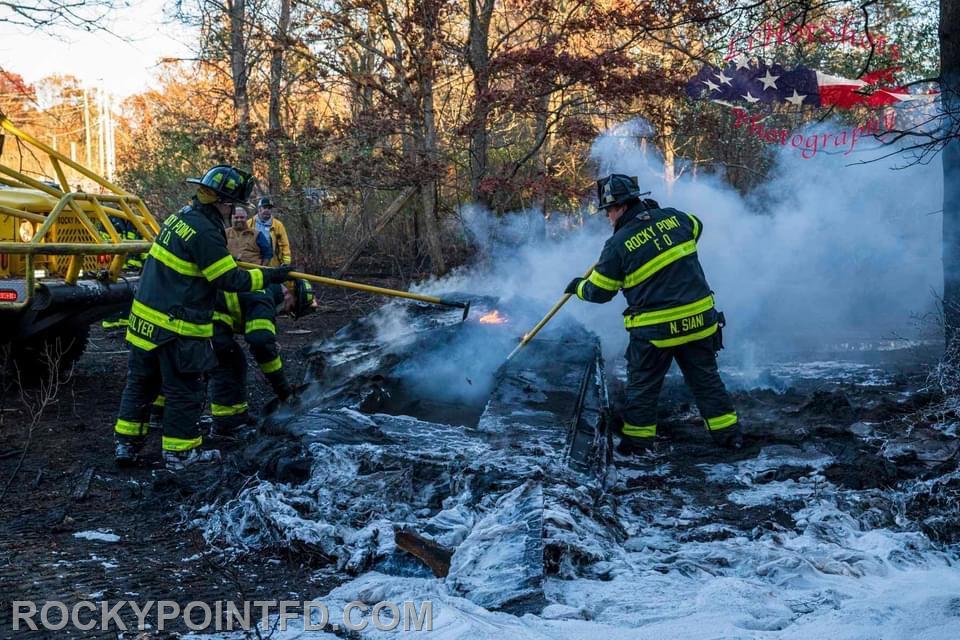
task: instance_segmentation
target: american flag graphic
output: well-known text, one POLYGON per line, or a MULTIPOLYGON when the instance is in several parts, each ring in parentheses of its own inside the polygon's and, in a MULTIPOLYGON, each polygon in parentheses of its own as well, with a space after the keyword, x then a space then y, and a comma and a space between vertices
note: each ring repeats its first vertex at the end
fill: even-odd
POLYGON ((795 106, 832 107, 850 109, 858 106, 881 107, 905 101, 931 98, 926 94, 911 94, 903 87, 880 86, 893 83, 893 76, 900 67, 885 69, 869 73, 858 79, 847 79, 802 66, 787 69, 778 64, 767 64, 762 61, 752 61, 741 55, 722 68, 707 64, 687 82, 686 92, 691 98, 710 100, 724 104, 788 103, 795 106))

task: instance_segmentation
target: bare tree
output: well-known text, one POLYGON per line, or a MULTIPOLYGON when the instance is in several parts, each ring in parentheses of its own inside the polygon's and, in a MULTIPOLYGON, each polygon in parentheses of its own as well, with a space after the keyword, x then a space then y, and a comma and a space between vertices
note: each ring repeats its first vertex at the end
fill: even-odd
POLYGON ((119 5, 115 0, 0 0, 0 24, 13 24, 38 29, 54 27, 70 27, 91 30, 104 28, 103 23, 109 12, 119 5))
MULTIPOLYGON (((944 182, 943 205, 943 245, 945 337, 949 355, 957 351, 950 348, 960 326, 960 148, 958 138, 960 131, 960 42, 960 4, 954 0, 940 0, 940 44, 941 62, 940 85, 944 121, 938 136, 943 140, 942 166, 944 182)), ((941 141, 935 138, 927 144, 938 147, 941 141)))
MULTIPOLYGON (((395 142, 399 139, 399 149, 383 147, 379 154, 402 156, 402 172, 393 179, 403 187, 413 184, 419 189, 421 207, 417 208, 414 223, 416 244, 429 259, 431 271, 439 274, 446 270, 439 217, 438 194, 442 169, 435 86, 442 67, 443 43, 449 26, 444 21, 449 10, 449 0, 427 0, 407 4, 383 0, 339 0, 329 5, 315 1, 318 16, 329 26, 324 32, 325 44, 332 50, 316 57, 316 61, 349 83, 354 94, 367 95, 376 100, 377 109, 362 108, 356 115, 369 120, 359 126, 366 132, 376 132, 376 138, 395 142)), ((360 149, 363 158, 351 158, 347 164, 351 174, 356 175, 359 162, 372 167, 373 148, 360 149)))
POLYGON ((481 182, 487 173, 489 142, 488 118, 491 110, 490 95, 490 57, 489 34, 496 0, 469 0, 468 22, 469 26, 466 54, 468 64, 472 72, 475 98, 473 121, 470 126, 469 160, 470 164, 470 196, 473 201, 485 202, 485 193, 480 190, 481 182))
POLYGON ((231 141, 236 149, 235 155, 223 150, 221 160, 227 160, 234 155, 238 163, 247 168, 253 167, 255 158, 254 134, 253 88, 252 75, 269 52, 272 38, 262 25, 266 0, 177 0, 177 17, 182 22, 200 29, 196 60, 208 70, 213 70, 226 81, 229 92, 216 96, 220 100, 229 100, 233 108, 235 130, 231 132, 231 141))
POLYGON ((246 0, 226 0, 225 10, 229 20, 229 56, 231 75, 233 82, 233 102, 237 117, 237 140, 241 162, 248 167, 252 166, 251 115, 248 88, 249 74, 247 46, 246 23, 248 19, 246 0))
POLYGON ((280 144, 283 137, 283 127, 281 117, 281 100, 284 63, 284 56, 289 45, 288 36, 290 25, 292 0, 280 0, 280 11, 272 46, 270 66, 268 119, 269 127, 268 132, 269 160, 269 187, 272 193, 278 191, 281 186, 280 169, 281 165, 280 154, 280 144))

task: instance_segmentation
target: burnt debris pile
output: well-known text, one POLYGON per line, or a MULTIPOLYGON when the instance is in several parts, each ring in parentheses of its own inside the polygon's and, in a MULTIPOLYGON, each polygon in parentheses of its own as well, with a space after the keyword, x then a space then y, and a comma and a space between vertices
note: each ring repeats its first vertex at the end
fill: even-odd
POLYGON ((923 414, 935 398, 916 392, 919 380, 873 367, 790 362, 770 370, 777 379, 796 382, 778 391, 758 389, 737 393, 736 402, 747 431, 745 449, 732 453, 713 446, 680 379, 668 376, 662 399, 657 450, 631 462, 611 458, 608 389, 598 338, 568 317, 561 316, 505 367, 503 360, 538 313, 484 299, 464 323, 456 311, 389 304, 313 347, 307 389, 297 411, 278 412, 263 426, 267 433, 241 453, 258 475, 230 497, 205 508, 196 523, 211 545, 224 549, 282 551, 309 560, 342 584, 334 593, 353 598, 370 592, 408 597, 442 597, 442 601, 555 619, 584 618, 617 625, 657 624, 690 616, 723 615, 721 635, 805 624, 862 597, 869 580, 918 580, 956 562, 960 521, 960 452, 955 413, 923 414))
POLYGON ((615 526, 614 505, 602 488, 608 470, 607 397, 598 339, 573 321, 558 322, 504 367, 505 358, 531 321, 522 308, 496 309, 488 299, 463 323, 456 312, 393 304, 345 327, 331 339, 313 348, 306 392, 296 413, 277 412, 263 428, 274 435, 251 445, 244 457, 261 456, 300 471, 309 466, 305 475, 271 473, 210 513, 203 523, 208 542, 244 549, 286 549, 310 558, 334 571, 355 574, 372 569, 395 575, 443 575, 453 591, 489 608, 529 607, 543 602, 542 584, 546 573, 573 575, 615 555, 623 533, 615 526), (271 452, 287 447, 293 461, 271 452))

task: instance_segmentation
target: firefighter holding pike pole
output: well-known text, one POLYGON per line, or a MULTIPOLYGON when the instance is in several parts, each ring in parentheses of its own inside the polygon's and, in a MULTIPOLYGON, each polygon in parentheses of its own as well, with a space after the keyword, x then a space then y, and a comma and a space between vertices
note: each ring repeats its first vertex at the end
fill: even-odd
POLYGON ((146 439, 151 403, 160 395, 164 396, 162 449, 165 467, 177 472, 194 463, 219 460, 219 451, 201 449, 202 440, 198 426, 204 398, 203 376, 217 364, 212 345, 214 304, 218 290, 241 292, 262 290, 267 284, 282 283, 289 279, 290 267, 241 269, 228 251, 223 218, 230 215, 236 206, 247 201, 254 185, 253 176, 232 166, 219 165, 212 168, 201 178, 187 179, 198 188, 191 204, 166 219, 145 261, 138 289, 131 307, 126 337, 130 345, 127 379, 114 428, 116 439, 116 462, 122 466, 136 463, 146 439))
POLYGON ((730 396, 718 372, 716 353, 722 346, 723 315, 715 309, 713 296, 697 256, 697 243, 704 227, 697 217, 672 208, 663 208, 640 192, 637 178, 613 173, 597 181, 599 208, 605 212, 614 230, 590 276, 572 280, 565 291, 587 302, 606 303, 621 290, 629 306, 624 312, 624 324, 630 335, 627 357, 627 381, 623 411, 622 438, 617 450, 624 455, 640 454, 653 444, 657 429, 657 403, 662 384, 673 360, 677 361, 686 382, 693 394, 706 428, 716 443, 727 448, 740 448, 742 444, 741 428, 730 396))

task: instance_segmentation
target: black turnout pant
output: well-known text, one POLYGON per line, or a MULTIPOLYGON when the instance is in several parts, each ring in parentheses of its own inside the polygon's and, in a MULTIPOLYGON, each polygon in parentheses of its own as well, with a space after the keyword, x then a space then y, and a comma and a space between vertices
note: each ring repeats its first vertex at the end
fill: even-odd
POLYGON ((162 445, 164 450, 183 451, 198 447, 202 442, 198 425, 204 402, 203 372, 213 365, 213 351, 209 340, 178 338, 162 344, 148 352, 131 344, 128 365, 127 382, 122 394, 115 430, 116 438, 136 440, 146 435, 149 427, 150 407, 160 393, 165 397, 162 425, 163 429, 162 445))
POLYGON ((715 432, 737 425, 737 416, 731 399, 719 374, 716 358, 715 340, 712 336, 677 346, 664 348, 655 346, 647 339, 631 332, 627 355, 627 384, 625 390, 624 420, 623 435, 632 438, 654 438, 657 426, 657 404, 663 381, 673 360, 677 361, 686 383, 692 392, 708 431, 715 432))

